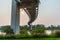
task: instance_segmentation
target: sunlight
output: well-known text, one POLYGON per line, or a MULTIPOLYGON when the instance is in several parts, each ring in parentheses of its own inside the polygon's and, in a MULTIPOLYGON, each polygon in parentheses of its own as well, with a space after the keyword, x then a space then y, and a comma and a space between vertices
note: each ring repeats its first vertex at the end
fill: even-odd
POLYGON ((20 13, 24 15, 25 13, 26 12, 22 9, 20 9, 20 13))
POLYGON ((29 20, 29 19, 26 13, 23 9, 20 9, 20 25, 27 25, 27 24, 29 20))
POLYGON ((24 14, 23 10, 22 12, 21 10, 21 14, 24 14))

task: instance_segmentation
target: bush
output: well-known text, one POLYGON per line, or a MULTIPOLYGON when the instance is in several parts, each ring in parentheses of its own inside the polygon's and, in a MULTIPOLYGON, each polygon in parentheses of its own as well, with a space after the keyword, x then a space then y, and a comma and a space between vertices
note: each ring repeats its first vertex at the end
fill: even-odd
POLYGON ((54 33, 49 34, 51 35, 47 35, 50 37, 56 37, 56 34, 54 33))
POLYGON ((60 31, 55 31, 55 32, 50 34, 49 37, 60 37, 60 31))
POLYGON ((32 37, 39 38, 47 37, 49 36, 43 33, 36 33, 32 35, 32 37))
POLYGON ((60 31, 56 31, 56 33, 55 31, 56 37, 60 37, 60 31))
POLYGON ((21 29, 20 34, 14 36, 17 38, 24 38, 33 37, 30 35, 28 35, 27 30, 22 30, 21 29))
POLYGON ((41 37, 47 37, 49 36, 44 33, 45 31, 45 29, 35 29, 37 30, 32 30, 32 37, 38 37, 36 38, 41 37))
POLYGON ((32 36, 24 34, 19 34, 14 37, 19 39, 20 38, 31 38, 32 36))
POLYGON ((45 29, 39 29, 41 28, 32 30, 32 33, 35 33, 33 32, 38 33, 44 33, 45 31, 45 29))
POLYGON ((9 25, 7 26, 3 26, 2 25, 1 30, 7 34, 14 34, 14 33, 10 26, 9 25))
POLYGON ((6 35, 4 36, 0 35, 0 39, 6 39, 15 38, 14 35, 6 35))

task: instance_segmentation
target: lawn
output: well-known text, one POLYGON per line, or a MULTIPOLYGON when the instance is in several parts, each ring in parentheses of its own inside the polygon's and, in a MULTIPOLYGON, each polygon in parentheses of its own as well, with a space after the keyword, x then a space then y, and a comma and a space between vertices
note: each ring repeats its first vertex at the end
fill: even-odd
POLYGON ((26 38, 24 39, 0 39, 1 40, 60 40, 60 38, 26 38))

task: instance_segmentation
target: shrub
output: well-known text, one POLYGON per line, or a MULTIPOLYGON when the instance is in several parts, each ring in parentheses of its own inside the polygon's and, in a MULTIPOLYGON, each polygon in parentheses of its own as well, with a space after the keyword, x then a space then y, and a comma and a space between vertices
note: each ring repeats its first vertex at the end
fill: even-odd
POLYGON ((33 37, 40 38, 44 37, 48 37, 49 36, 43 33, 36 33, 31 36, 33 37))
POLYGON ((54 33, 52 33, 48 36, 51 37, 56 37, 56 34, 54 33))
POLYGON ((6 35, 4 36, 0 35, 0 39, 7 39, 14 38, 14 35, 6 35))
POLYGON ((44 33, 45 31, 45 29, 39 29, 41 28, 32 30, 32 33, 35 33, 33 32, 38 33, 44 33))
POLYGON ((55 31, 55 32, 50 34, 49 37, 60 37, 60 31, 55 31))
POLYGON ((17 38, 27 38, 32 36, 30 35, 28 35, 27 30, 22 30, 21 29, 20 34, 14 36, 17 38))
POLYGON ((10 26, 2 26, 1 30, 7 34, 14 34, 14 33, 10 26))
POLYGON ((35 37, 47 37, 49 36, 44 33, 45 31, 45 29, 35 29, 37 30, 32 30, 32 36, 35 37))
POLYGON ((56 37, 60 37, 60 31, 56 31, 56 33, 55 31, 56 37))

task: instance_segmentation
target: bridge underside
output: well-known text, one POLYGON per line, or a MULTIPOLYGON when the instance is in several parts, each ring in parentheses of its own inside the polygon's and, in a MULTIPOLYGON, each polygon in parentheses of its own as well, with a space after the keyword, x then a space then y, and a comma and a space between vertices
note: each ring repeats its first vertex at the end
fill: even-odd
POLYGON ((13 29, 13 31, 15 34, 19 34, 20 32, 19 30, 21 29, 19 28, 19 24, 21 24, 19 23, 20 21, 19 19, 20 19, 20 8, 23 8, 29 17, 29 18, 30 19, 28 23, 29 26, 37 18, 37 15, 38 15, 38 5, 39 5, 39 0, 22 0, 19 2, 17 0, 15 1, 15 0, 12 0, 12 15, 11 15, 11 27, 13 29), (17 1, 17 2, 16 1, 17 1))

